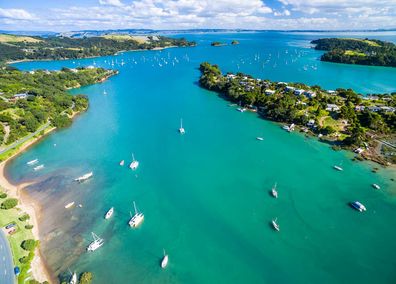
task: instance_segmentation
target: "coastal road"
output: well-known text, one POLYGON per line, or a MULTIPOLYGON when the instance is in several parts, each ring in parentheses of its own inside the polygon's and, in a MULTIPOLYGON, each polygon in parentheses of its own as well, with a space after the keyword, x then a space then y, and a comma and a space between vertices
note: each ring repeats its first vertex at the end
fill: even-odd
POLYGON ((49 120, 47 123, 43 125, 39 128, 33 133, 32 133, 25 137, 17 141, 16 141, 10 145, 1 150, 0 149, 0 154, 1 154, 7 151, 16 147, 25 142, 45 129, 50 125, 50 124, 49 120))
POLYGON ((15 280, 13 268, 13 264, 11 251, 9 246, 8 241, 3 231, 1 229, 0 231, 0 283, 3 284, 14 284, 15 280))

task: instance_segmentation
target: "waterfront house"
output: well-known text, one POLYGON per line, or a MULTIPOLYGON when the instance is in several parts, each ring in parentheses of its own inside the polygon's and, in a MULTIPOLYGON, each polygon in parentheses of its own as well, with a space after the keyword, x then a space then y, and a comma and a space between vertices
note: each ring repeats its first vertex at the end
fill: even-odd
POLYGON ((340 109, 340 107, 334 104, 327 104, 326 109, 328 111, 339 111, 340 109))
POLYGON ((382 111, 387 113, 391 113, 395 112, 395 108, 393 107, 384 106, 380 107, 382 111))
POLYGON ((308 127, 314 127, 315 125, 315 120, 314 119, 310 119, 307 124, 308 127))
POLYGON ((330 95, 336 95, 336 91, 332 90, 327 90, 327 93, 330 95))
POLYGON ((356 107, 355 105, 355 110, 358 111, 363 111, 365 108, 365 106, 357 105, 356 107))
POLYGON ((228 80, 231 80, 236 78, 236 75, 232 74, 227 74, 226 77, 228 80))
POLYGON ((304 94, 305 90, 301 89, 296 89, 298 90, 294 90, 294 95, 300 96, 300 95, 304 94))
POLYGON ((304 93, 304 94, 307 98, 312 99, 312 98, 316 97, 316 93, 313 91, 307 91, 305 92, 304 93))
POLYGON ((285 90, 288 92, 289 91, 290 91, 294 92, 296 88, 291 86, 286 86, 285 90))
POLYGON ((265 91, 266 96, 267 95, 273 95, 275 92, 275 90, 267 89, 265 91))
POLYGON ((368 110, 373 112, 377 112, 381 111, 381 107, 379 106, 370 106, 369 105, 368 110))

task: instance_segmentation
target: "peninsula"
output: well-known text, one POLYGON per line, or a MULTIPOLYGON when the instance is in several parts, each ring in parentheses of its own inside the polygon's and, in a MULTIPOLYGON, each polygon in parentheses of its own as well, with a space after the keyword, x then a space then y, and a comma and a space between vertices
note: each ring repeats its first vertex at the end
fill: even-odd
POLYGON ((242 73, 234 74, 230 73, 223 75, 218 66, 205 62, 200 65, 201 76, 199 80, 200 86, 206 89, 218 92, 224 98, 240 105, 239 111, 249 110, 257 112, 263 118, 283 123, 290 123, 300 126, 302 131, 319 137, 321 141, 329 143, 335 148, 342 148, 354 150, 358 155, 358 159, 370 159, 383 165, 396 164, 396 158, 394 154, 396 137, 396 93, 364 96, 360 95, 349 89, 325 90, 318 86, 310 86, 300 83, 275 82, 267 80, 256 79, 242 73))
POLYGON ((123 51, 160 49, 170 47, 179 47, 196 46, 195 42, 189 41, 183 38, 178 39, 168 37, 151 35, 149 36, 137 36, 118 34, 109 34, 101 36, 77 38, 58 36, 46 37, 48 38, 33 36, 20 36, 4 34, 0 34, 0 63, 25 60, 50 60, 73 59, 111 55, 123 51))
POLYGON ((381 66, 396 67, 396 45, 392 43, 374 39, 336 38, 325 38, 311 41, 311 43, 315 45, 315 49, 328 51, 321 56, 321 60, 324 61, 340 63, 366 65, 381 66))

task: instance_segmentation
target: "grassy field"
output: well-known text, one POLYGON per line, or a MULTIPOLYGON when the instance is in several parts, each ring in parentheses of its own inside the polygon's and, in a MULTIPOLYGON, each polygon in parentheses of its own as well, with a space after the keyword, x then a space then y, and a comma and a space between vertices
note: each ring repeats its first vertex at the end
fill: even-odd
POLYGON ((361 56, 363 57, 367 55, 361 52, 350 50, 346 50, 344 54, 350 56, 361 56))
POLYGON ((41 40, 34 38, 26 36, 19 36, 3 34, 0 34, 0 43, 4 43, 21 42, 31 42, 35 43, 36 42, 40 42, 41 40))
MULTIPOLYGON (((17 231, 12 235, 8 237, 13 257, 13 261, 15 266, 19 266, 21 270, 21 273, 18 279, 18 283, 23 283, 26 278, 32 276, 27 272, 30 268, 30 264, 24 264, 20 263, 19 259, 25 256, 28 256, 29 253, 23 249, 22 250, 21 244, 23 240, 30 239, 34 239, 31 229, 25 229, 25 225, 29 224, 29 220, 25 221, 20 221, 18 218, 26 214, 19 209, 14 208, 7 210, 0 209, 0 224, 1 228, 11 223, 16 223, 17 231)), ((0 199, 1 203, 4 199, 0 199)))
POLYGON ((377 43, 376 42, 364 39, 349 38, 345 38, 345 40, 351 40, 360 41, 366 43, 371 46, 379 47, 380 45, 377 43))
POLYGON ((120 41, 133 40, 139 43, 145 43, 149 41, 148 37, 146 36, 140 36, 122 35, 115 34, 113 35, 104 35, 103 37, 107 39, 110 39, 120 41))

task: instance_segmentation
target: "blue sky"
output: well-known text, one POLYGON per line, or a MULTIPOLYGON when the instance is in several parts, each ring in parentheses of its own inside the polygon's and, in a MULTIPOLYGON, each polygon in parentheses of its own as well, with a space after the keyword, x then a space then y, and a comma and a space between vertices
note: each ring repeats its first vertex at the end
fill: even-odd
POLYGON ((0 0, 0 29, 9 30, 26 30, 65 31, 87 29, 111 29, 134 28, 170 29, 215 28, 272 29, 362 29, 396 28, 396 0, 248 0, 77 0, 12 0, 0 0))

